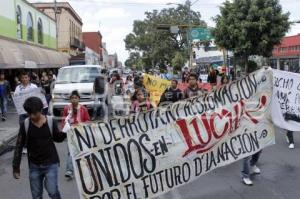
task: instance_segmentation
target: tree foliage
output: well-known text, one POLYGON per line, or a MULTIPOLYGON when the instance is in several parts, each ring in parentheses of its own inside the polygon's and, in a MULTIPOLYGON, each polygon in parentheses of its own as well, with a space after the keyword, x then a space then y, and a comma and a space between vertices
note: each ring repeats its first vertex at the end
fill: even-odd
POLYGON ((157 30, 157 26, 160 24, 177 25, 181 25, 186 26, 190 23, 191 25, 195 25, 203 27, 206 27, 206 23, 201 20, 201 16, 199 12, 191 11, 190 13, 189 10, 190 3, 188 0, 187 3, 183 5, 180 5, 176 8, 166 8, 159 11, 154 9, 152 12, 145 12, 145 20, 135 20, 133 24, 133 29, 132 33, 128 34, 124 40, 125 42, 126 50, 129 50, 131 52, 137 52, 141 53, 143 62, 146 67, 153 67, 157 65, 163 65, 166 63, 171 63, 172 60, 177 52, 179 52, 185 56, 185 60, 188 57, 187 52, 188 43, 187 40, 187 28, 181 28, 178 34, 172 34, 167 30, 157 30))
POLYGON ((131 68, 135 67, 137 69, 141 70, 143 67, 142 59, 139 52, 131 52, 128 59, 125 62, 125 66, 129 68, 131 68))
POLYGON ((220 13, 222 13, 215 18, 216 23, 216 27, 213 32, 216 44, 233 52, 235 56, 243 58, 245 63, 245 72, 248 68, 247 60, 250 55, 259 55, 268 57, 272 54, 273 46, 279 44, 282 38, 288 30, 290 25, 289 18, 289 13, 283 13, 282 8, 278 0, 233 0, 233 2, 227 1, 220 7, 220 13))
POLYGON ((185 59, 183 55, 181 54, 183 53, 177 52, 176 53, 174 57, 171 62, 172 66, 173 66, 174 70, 179 71, 180 71, 184 64, 186 60, 185 59))

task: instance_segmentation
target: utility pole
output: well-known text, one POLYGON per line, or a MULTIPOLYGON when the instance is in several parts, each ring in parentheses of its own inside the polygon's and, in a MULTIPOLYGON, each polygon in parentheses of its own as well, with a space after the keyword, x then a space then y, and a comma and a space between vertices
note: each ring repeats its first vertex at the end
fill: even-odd
POLYGON ((58 51, 58 27, 57 12, 57 2, 58 1, 54 0, 54 8, 55 16, 56 30, 56 48, 58 51))
POLYGON ((188 0, 186 2, 188 5, 188 31, 187 35, 188 49, 189 63, 189 67, 190 69, 192 65, 191 64, 192 59, 191 56, 191 51, 192 51, 191 47, 190 34, 191 18, 191 2, 188 0))

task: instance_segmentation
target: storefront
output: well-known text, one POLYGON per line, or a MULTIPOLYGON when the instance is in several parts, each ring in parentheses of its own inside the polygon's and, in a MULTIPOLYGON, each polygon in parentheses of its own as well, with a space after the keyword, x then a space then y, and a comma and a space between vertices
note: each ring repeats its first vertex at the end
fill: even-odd
POLYGON ((69 56, 52 49, 38 46, 37 45, 29 44, 27 42, 12 40, 14 39, 0 38, 0 70, 4 71, 8 80, 13 83, 14 77, 18 76, 21 71, 25 70, 30 71, 34 71, 39 74, 44 71, 47 72, 51 69, 54 73, 59 67, 69 65, 69 56))

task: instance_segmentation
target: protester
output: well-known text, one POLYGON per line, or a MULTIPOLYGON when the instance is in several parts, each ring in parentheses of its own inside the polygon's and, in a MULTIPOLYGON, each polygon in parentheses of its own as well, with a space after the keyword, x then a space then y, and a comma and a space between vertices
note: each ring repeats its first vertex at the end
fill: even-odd
POLYGON ((182 73, 182 83, 188 83, 188 79, 190 74, 188 70, 188 67, 184 67, 184 71, 182 73))
POLYGON ((197 75, 195 73, 191 73, 189 76, 188 81, 188 87, 184 90, 183 95, 183 97, 184 99, 189 98, 200 95, 202 94, 202 90, 199 88, 197 80, 197 75))
POLYGON ((246 185, 250 186, 253 185, 253 181, 250 179, 250 175, 253 174, 260 174, 261 172, 259 168, 257 167, 257 163, 259 159, 260 155, 262 151, 260 151, 251 156, 249 156, 243 159, 242 179, 242 182, 246 185))
POLYGON ((221 79, 221 85, 224 85, 229 83, 230 82, 230 78, 226 75, 224 74, 221 79))
MULTIPOLYGON (((36 89, 37 87, 36 85, 30 82, 29 74, 26 72, 22 72, 20 76, 21 78, 21 84, 16 87, 14 94, 15 96, 20 95, 25 92, 32 90, 32 89, 36 89)), ((19 123, 21 124, 28 116, 27 114, 23 114, 19 115, 19 123)))
POLYGON ((112 95, 123 95, 124 93, 124 85, 123 81, 121 77, 118 73, 114 73, 112 76, 112 77, 110 81, 110 90, 112 95))
POLYGON ((99 115, 100 119, 103 119, 104 117, 106 112, 107 112, 105 108, 106 108, 105 101, 106 103, 107 87, 106 89, 107 83, 106 85, 107 81, 106 78, 103 73, 103 75, 96 77, 94 82, 94 86, 95 102, 93 114, 93 119, 97 119, 99 115))
POLYGON ((57 77, 56 76, 53 72, 53 71, 50 70, 48 75, 51 76, 51 79, 49 78, 52 82, 53 79, 55 81, 57 77))
POLYGON ((15 90, 17 86, 18 86, 22 83, 19 81, 19 79, 16 75, 14 79, 13 89, 11 90, 15 90))
POLYGON ((133 101, 137 100, 137 90, 140 89, 144 89, 143 80, 143 76, 139 75, 138 77, 137 75, 134 79, 134 91, 132 95, 131 96, 131 101, 133 101))
POLYGON ((39 87, 41 86, 40 83, 39 76, 35 73, 37 72, 33 72, 32 71, 31 76, 30 80, 31 78, 31 83, 32 83, 39 87))
MULTIPOLYGON (((70 95, 70 102, 72 103, 64 107, 62 123, 62 125, 65 125, 65 123, 70 123, 68 124, 74 125, 76 124, 90 121, 90 117, 87 108, 79 103, 80 97, 80 96, 77 90, 74 90, 70 95)), ((74 173, 72 161, 69 151, 69 149, 68 148, 68 153, 67 164, 66 168, 65 177, 71 179, 73 178, 73 173, 74 173)))
MULTIPOLYGON (((41 86, 44 92, 47 103, 48 104, 50 103, 51 99, 52 95, 51 97, 51 85, 52 81, 50 80, 49 79, 47 75, 45 75, 42 80, 41 82, 41 86)), ((45 114, 47 114, 48 110, 46 110, 45 114)))
POLYGON ((218 75, 216 71, 212 66, 210 69, 210 71, 208 75, 208 80, 207 78, 208 83, 212 84, 210 85, 212 86, 216 86, 217 84, 217 75, 218 75))
POLYGON ((287 131, 286 136, 287 142, 289 145, 289 149, 294 149, 295 148, 294 144, 293 131, 287 131))
MULTIPOLYGON (((30 97, 25 102, 23 106, 29 117, 28 119, 21 123, 13 159, 13 177, 16 179, 20 179, 20 167, 22 155, 22 149, 26 144, 28 148, 29 178, 32 196, 33 199, 41 199, 43 196, 43 187, 44 185, 51 199, 62 199, 58 187, 58 180, 59 158, 54 142, 61 142, 66 138, 66 134, 59 131, 57 124, 52 117, 48 116, 47 117, 42 114, 43 104, 39 98, 35 97, 30 97)), ((67 124, 63 131, 67 132, 69 128, 67 124)))
POLYGON ((1 117, 2 121, 6 121, 7 108, 7 104, 10 97, 11 88, 9 83, 5 78, 4 72, 0 72, 0 109, 1 117))
POLYGON ((173 81, 172 79, 171 85, 162 95, 160 100, 160 104, 163 103, 173 103, 182 99, 183 99, 183 95, 180 89, 178 89, 178 81, 174 79, 173 81))
POLYGON ((127 93, 128 89, 131 93, 132 95, 134 92, 134 83, 131 75, 128 75, 126 79, 126 83, 125 84, 126 88, 125 90, 127 93))
POLYGON ((230 71, 230 76, 232 81, 236 80, 235 79, 235 75, 234 68, 231 68, 230 71))
POLYGON ((153 108, 149 99, 148 94, 145 89, 141 88, 138 88, 137 91, 136 96, 136 100, 133 101, 131 107, 131 112, 133 113, 144 112, 149 110, 153 108))

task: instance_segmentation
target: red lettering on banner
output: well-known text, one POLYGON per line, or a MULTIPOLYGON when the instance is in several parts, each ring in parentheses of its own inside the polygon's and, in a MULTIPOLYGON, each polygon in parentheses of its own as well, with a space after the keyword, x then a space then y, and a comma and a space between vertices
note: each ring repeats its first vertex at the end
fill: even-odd
POLYGON ((202 115, 195 117, 188 125, 186 120, 182 119, 177 121, 176 122, 180 129, 183 135, 185 141, 187 145, 187 149, 183 155, 184 157, 192 152, 202 153, 207 151, 214 147, 223 137, 227 134, 233 133, 240 125, 240 119, 244 116, 256 125, 259 121, 253 117, 250 113, 262 111, 266 106, 267 100, 266 96, 262 96, 259 101, 258 106, 254 109, 246 110, 246 105, 243 100, 233 106, 233 112, 229 112, 231 111, 223 108, 220 113, 213 112, 209 117, 205 112, 202 115), (220 133, 215 126, 217 121, 225 121, 223 120, 227 120, 224 124, 220 133), (194 140, 192 134, 195 133, 197 138, 198 139, 194 140), (204 128, 203 129, 199 128, 199 121, 204 128), (194 130, 194 132, 189 131, 191 125, 194 130), (206 139, 204 139, 204 135, 206 135, 206 139))

